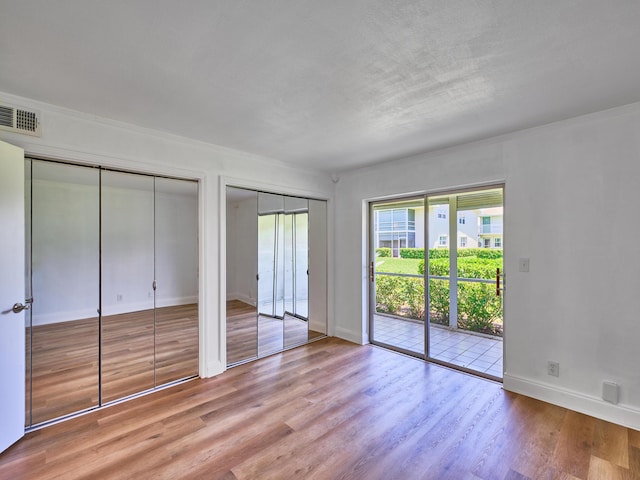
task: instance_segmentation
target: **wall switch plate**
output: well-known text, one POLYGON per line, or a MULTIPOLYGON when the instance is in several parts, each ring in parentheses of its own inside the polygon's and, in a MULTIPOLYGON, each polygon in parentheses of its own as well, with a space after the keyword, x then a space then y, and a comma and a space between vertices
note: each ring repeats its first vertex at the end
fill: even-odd
POLYGON ((519 271, 522 272, 529 272, 529 258, 520 258, 519 261, 519 271))
POLYGON ((117 294, 116 296, 116 300, 117 302, 121 302, 123 299, 123 294, 117 294))
POLYGON ((549 361, 547 365, 547 371, 548 375, 556 377, 559 377, 559 364, 560 363, 556 362, 549 361))
POLYGON ((618 404, 619 390, 619 386, 614 382, 603 381, 603 392, 602 396, 603 400, 614 404, 618 404))

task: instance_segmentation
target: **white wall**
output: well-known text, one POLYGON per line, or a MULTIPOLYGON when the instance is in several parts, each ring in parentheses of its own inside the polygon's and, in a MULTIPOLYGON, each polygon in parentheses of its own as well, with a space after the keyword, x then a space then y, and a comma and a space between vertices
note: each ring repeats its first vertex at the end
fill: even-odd
POLYGON ((346 338, 366 343, 366 303, 362 299, 367 287, 366 250, 366 199, 500 182, 505 181, 505 388, 523 393, 640 429, 640 377, 638 373, 638 345, 640 341, 640 312, 636 303, 640 255, 632 240, 640 235, 640 226, 636 220, 640 194, 640 103, 487 140, 343 174, 336 191, 335 246, 336 271, 334 281, 336 333, 346 338), (600 400, 603 380, 616 381, 620 386, 620 404, 615 406, 600 400), (546 375, 547 360, 560 362, 560 377, 546 375), (530 258, 530 273, 518 272, 518 258, 530 258))
POLYGON ((220 187, 229 183, 240 186, 309 197, 331 199, 333 194, 333 184, 326 174, 292 167, 280 161, 196 141, 85 114, 0 92, 0 101, 41 111, 42 134, 40 138, 2 132, 2 140, 24 148, 27 154, 94 165, 102 165, 121 169, 193 179, 199 180, 199 222, 200 376, 208 377, 226 370, 226 353, 224 312, 226 296, 226 282, 224 248, 226 241, 226 215, 224 189, 220 187))

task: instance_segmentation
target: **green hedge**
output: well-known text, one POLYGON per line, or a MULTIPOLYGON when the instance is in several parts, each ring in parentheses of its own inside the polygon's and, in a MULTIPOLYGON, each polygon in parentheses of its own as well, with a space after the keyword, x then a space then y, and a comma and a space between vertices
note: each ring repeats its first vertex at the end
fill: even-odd
MULTIPOLYGON (((498 258, 494 259, 483 259, 475 257, 463 257, 457 259, 457 267, 458 277, 469 278, 495 279, 497 268, 502 268, 502 259, 498 258)), ((430 270, 430 275, 441 276, 449 276, 449 258, 437 258, 429 260, 430 270)), ((424 261, 421 261, 418 266, 418 274, 424 274, 424 261)))
MULTIPOLYGON (((502 312, 501 297, 495 296, 495 284, 459 281, 458 286, 458 328, 497 335, 501 335, 502 312)), ((378 312, 391 314, 421 320, 425 319, 424 304, 424 282, 422 278, 413 278, 378 275, 376 279, 376 308, 378 312)), ((481 249, 463 249, 473 251, 492 252, 487 257, 473 256, 461 256, 457 262, 458 278, 469 278, 495 279, 496 269, 502 267, 502 252, 497 250, 481 249)), ((430 299, 430 318, 432 323, 449 325, 449 280, 429 279, 430 299)), ((449 277, 449 256, 432 258, 430 249, 430 275, 449 277)), ((424 274, 424 259, 418 266, 419 273, 424 274)), ((446 249, 435 249, 437 252, 449 251, 446 249)))
POLYGON ((420 320, 424 320, 424 281, 420 278, 401 277, 382 275, 376 276, 376 311, 420 320))
MULTIPOLYGON (((469 257, 475 257, 485 259, 498 259, 503 257, 503 251, 500 249, 476 248, 462 248, 457 251, 458 258, 469 257)), ((400 248, 400 257, 408 259, 424 259, 424 248, 400 248)), ((449 248, 435 248, 433 249, 429 249, 429 259, 449 258, 449 248)), ((390 257, 391 255, 391 248, 377 248, 376 252, 384 251, 384 254, 379 254, 376 256, 383 257, 383 256, 390 257)))
POLYGON ((376 257, 391 257, 392 255, 392 249, 390 248, 377 248, 376 251, 376 257))
POLYGON ((400 251, 400 256, 401 258, 412 259, 424 259, 424 249, 422 248, 401 248, 400 251))
POLYGON ((429 249, 429 259, 445 258, 449 258, 449 249, 447 248, 438 248, 436 249, 429 249))

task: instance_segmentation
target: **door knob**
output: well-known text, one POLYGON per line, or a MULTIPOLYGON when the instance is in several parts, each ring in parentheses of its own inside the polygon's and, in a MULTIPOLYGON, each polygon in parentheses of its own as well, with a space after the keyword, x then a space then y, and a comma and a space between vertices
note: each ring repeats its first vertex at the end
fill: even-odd
POLYGON ((12 311, 15 313, 19 313, 24 310, 28 310, 30 308, 30 304, 23 305, 22 303, 15 303, 12 308, 12 311))

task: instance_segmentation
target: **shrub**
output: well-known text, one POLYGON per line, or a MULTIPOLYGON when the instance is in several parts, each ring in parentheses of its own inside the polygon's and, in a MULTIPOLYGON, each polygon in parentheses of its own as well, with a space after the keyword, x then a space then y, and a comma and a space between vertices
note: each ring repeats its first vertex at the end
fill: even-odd
POLYGON ((449 293, 450 293, 448 280, 429 279, 430 310, 430 319, 431 323, 435 323, 443 325, 449 325, 449 293))
MULTIPOLYGON (((437 258, 429 260, 430 270, 430 275, 441 276, 449 276, 449 258, 437 258)), ((418 263, 418 274, 424 274, 424 260, 418 263)))
POLYGON ((449 258, 449 249, 447 248, 437 248, 435 249, 429 249, 429 259, 444 258, 449 258))
POLYGON ((458 327, 463 329, 490 334, 501 334, 501 328, 494 324, 501 320, 501 298, 496 296, 495 291, 495 286, 491 284, 466 282, 459 282, 458 287, 458 327))
MULTIPOLYGON (((501 298, 495 295, 495 284, 459 281, 458 286, 458 328, 497 335, 501 335, 501 298)), ((445 325, 449 325, 449 303, 450 285, 449 280, 429 279, 430 301, 430 314, 431 322, 445 325)), ((480 258, 473 256, 458 258, 457 264, 459 278, 472 278, 495 279, 496 269, 502 266, 502 258, 480 258)), ((430 269, 430 275, 449 277, 449 258, 436 258, 429 261, 430 269)), ((419 274, 424 274, 424 261, 420 261, 418 268, 419 274)))
MULTIPOLYGON (((465 278, 471 278, 494 279, 496 275, 496 268, 502 268, 502 259, 479 259, 475 257, 464 257, 457 260, 457 269, 458 277, 465 278)), ((449 258, 438 258, 429 260, 430 270, 430 275, 437 276, 449 276, 449 258)), ((424 274, 424 260, 418 264, 418 274, 424 274)))
POLYGON ((376 257, 391 257, 392 255, 392 249, 390 248, 377 248, 376 251, 376 257))
POLYGON ((491 259, 499 259, 503 258, 503 250, 501 249, 478 248, 477 256, 478 258, 491 259))
POLYGON ((424 249, 420 248, 401 248, 400 251, 400 256, 401 258, 412 259, 424 259, 424 249))
POLYGON ((464 257, 457 260, 457 267, 458 277, 468 278, 496 279, 496 268, 502 268, 502 258, 490 259, 483 259, 475 257, 464 257))
POLYGON ((424 320, 424 285, 422 279, 418 278, 389 276, 387 275, 378 275, 376 278, 376 311, 382 313, 386 313, 415 319, 424 320))

